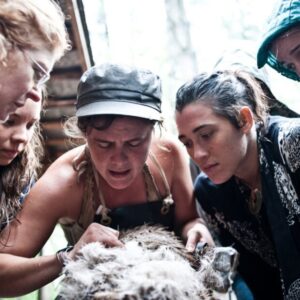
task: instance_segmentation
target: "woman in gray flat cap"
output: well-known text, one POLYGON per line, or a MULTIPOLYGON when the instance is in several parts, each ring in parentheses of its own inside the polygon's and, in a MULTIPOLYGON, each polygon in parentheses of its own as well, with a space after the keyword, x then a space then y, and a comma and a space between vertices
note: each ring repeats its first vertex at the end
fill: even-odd
MULTIPOLYGON (((30 257, 35 255, 47 240, 58 222, 62 225, 68 241, 74 248, 68 252, 60 252, 58 259, 63 263, 66 258, 73 259, 82 245, 94 241, 99 241, 109 246, 121 246, 117 230, 129 228, 144 224, 161 224, 178 233, 186 242, 187 249, 193 251, 197 242, 204 241, 213 244, 212 238, 196 212, 192 182, 189 170, 188 161, 183 148, 176 140, 153 135, 154 125, 161 122, 161 83, 159 77, 147 70, 109 64, 92 67, 82 76, 78 88, 77 109, 75 121, 68 127, 73 136, 82 138, 85 143, 63 155, 54 162, 32 189, 17 221, 12 223, 4 239, 8 244, 13 245, 14 254, 30 257)), ((8 253, 11 248, 5 248, 1 250, 8 253)))

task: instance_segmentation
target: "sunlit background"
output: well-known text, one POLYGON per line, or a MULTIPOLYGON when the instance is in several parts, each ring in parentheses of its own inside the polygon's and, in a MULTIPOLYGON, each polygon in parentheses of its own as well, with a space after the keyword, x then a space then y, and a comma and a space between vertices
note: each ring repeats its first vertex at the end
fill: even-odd
MULTIPOLYGON (((216 62, 226 51, 240 48, 249 52, 255 57, 257 48, 268 19, 275 4, 275 0, 147 0, 84 0, 86 19, 89 30, 93 55, 95 63, 116 62, 148 68, 162 77, 164 97, 163 102, 164 113, 167 122, 172 123, 173 119, 173 110, 172 106, 177 88, 198 72, 212 70, 216 62)), ((278 74, 272 68, 264 67, 269 79, 270 86, 275 96, 294 110, 300 112, 300 104, 299 97, 300 93, 299 84, 278 74)), ((169 124, 173 129, 174 125, 169 124)))
MULTIPOLYGON (((224 53, 237 48, 246 50, 254 55, 253 64, 255 66, 255 57, 258 44, 276 0, 83 0, 93 55, 94 63, 115 62, 147 68, 161 76, 163 84, 163 110, 167 125, 172 131, 176 130, 173 121, 173 106, 176 90, 186 81, 199 72, 212 70, 217 62, 224 53)), ((285 78, 266 66, 265 70, 269 75, 269 81, 271 89, 276 97, 293 109, 300 113, 300 84, 285 78)), ((58 227, 44 249, 44 253, 52 253, 66 245, 61 231, 58 227)), ((53 299, 57 291, 56 287, 57 281, 44 288, 39 299, 53 299)), ((38 299, 37 292, 17 299, 28 300, 38 299)))

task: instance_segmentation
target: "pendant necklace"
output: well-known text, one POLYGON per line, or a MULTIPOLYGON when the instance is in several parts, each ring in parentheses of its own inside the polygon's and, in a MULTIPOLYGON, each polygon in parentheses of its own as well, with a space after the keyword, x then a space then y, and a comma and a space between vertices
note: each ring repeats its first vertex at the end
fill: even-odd
POLYGON ((257 215, 259 212, 261 208, 262 204, 262 195, 261 191, 257 188, 253 189, 251 189, 250 198, 249 196, 248 203, 248 207, 251 213, 255 215, 257 215))
POLYGON ((246 184, 243 180, 236 178, 236 182, 237 182, 239 186, 241 191, 248 199, 246 200, 248 208, 251 214, 256 215, 259 213, 262 206, 262 200, 263 202, 262 195, 262 194, 259 188, 255 188, 251 189, 248 184, 246 184))

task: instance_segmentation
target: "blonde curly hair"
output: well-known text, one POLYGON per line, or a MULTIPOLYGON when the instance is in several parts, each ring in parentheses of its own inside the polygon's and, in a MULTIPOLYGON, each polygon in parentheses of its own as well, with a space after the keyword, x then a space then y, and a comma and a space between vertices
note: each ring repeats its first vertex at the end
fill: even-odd
POLYGON ((23 51, 26 50, 38 50, 42 47, 54 53, 57 60, 63 55, 65 51, 70 49, 70 43, 65 24, 65 18, 61 9, 57 3, 52 0, 43 0, 43 4, 38 0, 0 0, 0 62, 5 63, 9 53, 13 50, 18 49, 23 51))

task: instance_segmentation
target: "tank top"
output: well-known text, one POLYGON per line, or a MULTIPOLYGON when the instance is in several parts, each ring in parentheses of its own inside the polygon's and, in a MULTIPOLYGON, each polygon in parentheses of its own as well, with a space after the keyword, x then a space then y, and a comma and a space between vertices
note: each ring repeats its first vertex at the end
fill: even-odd
POLYGON ((150 153, 150 157, 154 164, 158 169, 164 184, 165 191, 165 195, 161 195, 154 179, 146 163, 143 168, 143 175, 145 182, 147 196, 147 200, 142 203, 125 205, 111 209, 108 209, 105 204, 98 178, 98 173, 96 172, 88 155, 87 158, 87 167, 85 173, 85 187, 83 200, 79 218, 76 221, 69 218, 63 218, 59 220, 67 240, 70 245, 74 245, 79 239, 86 229, 93 221, 119 230, 124 230, 146 224, 160 224, 170 230, 174 230, 175 206, 165 174, 161 166, 155 156, 150 153), (101 203, 96 210, 93 201, 93 190, 96 185, 101 203), (90 184, 86 181, 91 175, 93 179, 90 184))

